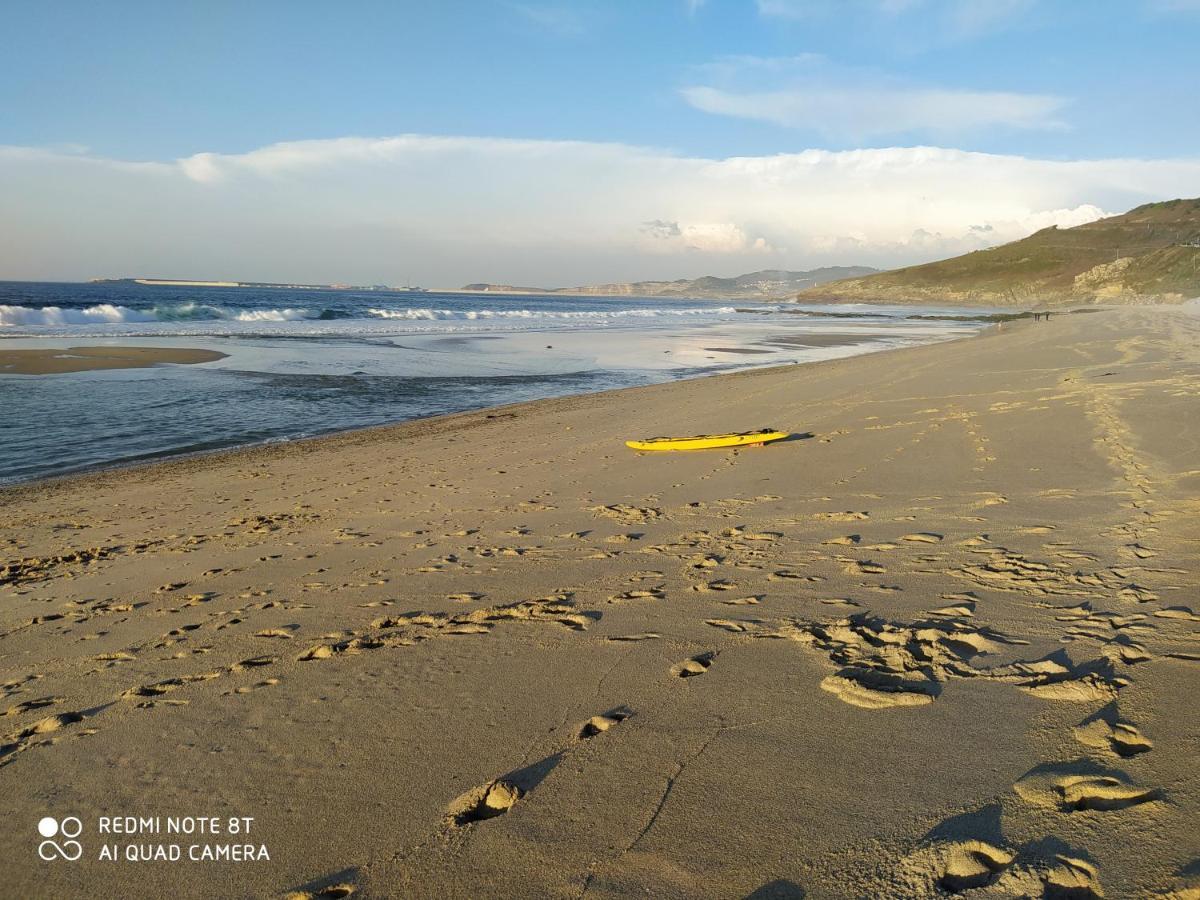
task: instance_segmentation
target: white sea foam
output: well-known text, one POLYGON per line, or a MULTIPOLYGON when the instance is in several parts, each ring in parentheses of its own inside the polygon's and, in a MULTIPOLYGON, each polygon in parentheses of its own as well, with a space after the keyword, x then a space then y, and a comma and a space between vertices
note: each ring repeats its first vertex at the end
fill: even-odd
POLYGON ((297 308, 254 310, 239 311, 231 317, 235 320, 243 322, 275 322, 294 321, 312 317, 308 310, 297 308))
POLYGON ((134 323, 226 320, 244 322, 283 322, 314 318, 308 309, 297 308, 236 310, 190 302, 142 310, 106 303, 83 308, 68 309, 54 306, 35 308, 0 304, 0 326, 55 327, 74 325, 134 323))
MULTIPOLYGON (((531 332, 598 332, 612 329, 624 332, 731 325, 819 334, 874 335, 882 329, 894 337, 927 337, 971 331, 979 326, 963 322, 892 318, 870 311, 867 318, 847 317, 844 307, 826 317, 817 309, 800 316, 784 314, 795 311, 795 307, 759 307, 744 311, 732 306, 670 305, 599 309, 482 308, 478 301, 460 307, 363 307, 331 299, 327 308, 315 303, 308 307, 249 308, 180 301, 139 309, 108 303, 76 308, 0 305, 0 336, 77 337, 207 337, 242 336, 365 339, 385 339, 407 335, 471 335, 531 332)), ((934 310, 913 308, 896 310, 897 316, 934 310)))
POLYGON ((660 307, 636 309, 597 310, 396 308, 340 309, 331 314, 318 309, 290 308, 236 309, 188 301, 141 310, 107 303, 83 308, 0 306, 0 328, 11 334, 189 334, 214 334, 244 333, 248 326, 281 328, 277 323, 299 323, 300 333, 326 335, 388 333, 407 330, 403 324, 442 323, 431 330, 455 331, 472 326, 500 328, 582 327, 684 317, 721 317, 737 313, 734 307, 660 307))
POLYGON ((150 322, 159 320, 154 312, 134 310, 127 307, 110 304, 100 304, 82 309, 67 309, 51 306, 36 309, 11 305, 0 305, 0 327, 25 326, 54 326, 81 325, 103 323, 150 322))

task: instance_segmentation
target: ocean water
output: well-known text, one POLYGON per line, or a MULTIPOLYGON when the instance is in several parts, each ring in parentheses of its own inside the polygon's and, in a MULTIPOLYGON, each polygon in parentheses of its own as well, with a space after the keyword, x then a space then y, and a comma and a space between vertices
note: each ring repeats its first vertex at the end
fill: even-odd
MULTIPOLYGON (((161 457, 300 437, 528 400, 667 381, 754 366, 802 362, 951 338, 977 330, 992 321, 991 311, 902 307, 761 305, 696 300, 194 287, 0 282, 0 349, 107 345, 209 348, 229 355, 209 364, 35 376, 0 374, 0 484, 161 457)), ((761 427, 767 423, 731 421, 731 429, 761 427)))

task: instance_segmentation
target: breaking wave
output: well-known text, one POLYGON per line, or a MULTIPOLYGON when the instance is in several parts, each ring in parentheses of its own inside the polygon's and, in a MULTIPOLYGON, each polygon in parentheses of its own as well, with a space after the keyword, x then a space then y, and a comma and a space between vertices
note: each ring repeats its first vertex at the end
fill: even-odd
POLYGON ((108 303, 78 308, 67 308, 55 306, 31 307, 0 304, 0 328, 52 328, 79 325, 116 325, 131 323, 222 321, 249 323, 268 323, 362 318, 419 322, 444 321, 526 320, 600 323, 625 319, 731 314, 737 311, 732 307, 676 308, 653 308, 597 311, 593 310, 469 309, 459 310, 432 308, 372 308, 357 310, 338 308, 307 309, 303 308, 236 309, 214 305, 189 302, 141 309, 108 303))
POLYGON ((275 322, 291 321, 313 317, 308 310, 295 308, 252 310, 234 310, 221 307, 193 303, 138 309, 107 303, 80 308, 66 308, 54 306, 35 308, 11 305, 0 305, 0 327, 24 326, 28 327, 161 322, 199 320, 222 320, 252 322, 268 321, 275 322))
POLYGON ((34 308, 0 304, 0 326, 61 326, 79 324, 111 324, 127 322, 143 322, 158 321, 153 311, 139 311, 111 304, 100 304, 82 309, 67 309, 53 306, 34 308))

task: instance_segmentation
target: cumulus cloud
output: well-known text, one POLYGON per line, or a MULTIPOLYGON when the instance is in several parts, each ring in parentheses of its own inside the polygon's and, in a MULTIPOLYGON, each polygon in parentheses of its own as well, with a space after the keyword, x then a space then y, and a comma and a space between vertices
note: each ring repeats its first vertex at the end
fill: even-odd
POLYGON ((917 147, 705 159, 621 144, 403 135, 289 142, 238 154, 203 152, 174 161, 134 162, 32 148, 0 147, 0 190, 7 212, 0 220, 0 279, 43 279, 145 274, 166 276, 400 284, 411 278, 432 286, 451 287, 476 280, 561 285, 839 264, 903 265, 1012 240, 1049 224, 1073 225, 1150 200, 1200 195, 1200 159, 1056 161, 917 147))
POLYGON ((642 224, 641 232, 651 239, 644 246, 653 252, 664 252, 673 253, 681 250, 694 251, 704 254, 737 254, 774 252, 774 248, 762 237, 752 237, 740 226, 731 222, 713 223, 686 223, 682 225, 675 221, 654 220, 642 224))

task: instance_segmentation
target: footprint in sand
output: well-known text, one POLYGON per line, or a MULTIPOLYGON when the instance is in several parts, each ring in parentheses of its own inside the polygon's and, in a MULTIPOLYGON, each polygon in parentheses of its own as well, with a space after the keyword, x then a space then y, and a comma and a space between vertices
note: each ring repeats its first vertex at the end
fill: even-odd
POLYGON ((938 878, 938 885, 949 892, 957 893, 984 887, 992 883, 1016 859, 1014 854, 980 840, 967 840, 946 845, 942 849, 941 872, 938 878))
POLYGON ((1045 897, 1066 900, 1098 900, 1104 896, 1100 883, 1097 868, 1085 860, 1060 855, 1056 855, 1056 864, 1044 877, 1045 897))
POLYGON ((851 535, 840 536, 828 539, 822 542, 823 545, 842 546, 857 545, 861 540, 861 534, 849 534, 851 535))
POLYGON ((758 605, 761 601, 761 596, 748 596, 739 598, 724 600, 721 602, 727 605, 758 605))
POLYGON ((703 675, 711 666, 716 656, 716 652, 706 652, 682 661, 671 667, 670 675, 681 678, 688 678, 703 675))
POLYGON ((306 891, 295 891, 284 896, 284 900, 336 900, 349 897, 356 892, 355 886, 348 884, 336 884, 322 888, 314 892, 306 891))
POLYGON ((54 696, 25 701, 9 708, 0 714, 0 718, 12 716, 53 705, 61 702, 66 698, 54 696))
POLYGON ((504 815, 522 798, 523 793, 519 787, 500 780, 496 780, 472 789, 459 797, 447 808, 447 820, 453 827, 462 827, 478 822, 504 815))
POLYGON ((711 619, 705 620, 705 624, 728 631, 738 633, 743 633, 751 630, 751 627, 759 624, 761 620, 753 620, 739 621, 724 619, 711 619))
POLYGON ((285 629, 266 629, 254 633, 254 637, 284 639, 293 639, 292 633, 285 629))
POLYGON ((642 533, 632 532, 609 536, 604 540, 608 543, 616 543, 620 544, 633 542, 641 539, 645 535, 642 533))
POLYGON ((170 692, 184 685, 200 681, 210 680, 220 677, 221 672, 211 672, 202 674, 183 676, 149 684, 142 685, 127 689, 120 696, 125 699, 154 698, 170 692))
POLYGON ((591 717, 580 729, 579 736, 582 739, 590 738, 607 731, 614 726, 633 716, 635 712, 627 707, 623 706, 611 710, 605 713, 591 717))
POLYGON ((224 696, 247 694, 252 691, 277 685, 282 681, 278 678, 269 678, 249 686, 240 686, 229 691, 224 692, 224 696))
POLYGON ((297 661, 306 661, 326 659, 330 658, 335 654, 335 649, 333 645, 320 644, 312 647, 297 657, 297 661))
POLYGON ((19 732, 16 738, 21 739, 56 731, 67 725, 74 724, 83 720, 84 716, 78 712, 67 712, 41 719, 19 732))
POLYGON ((916 532, 901 536, 900 540, 909 542, 935 544, 940 542, 945 538, 942 534, 927 532, 916 532))
POLYGON ((892 707, 908 707, 930 704, 942 690, 937 682, 917 677, 908 677, 898 674, 869 669, 847 667, 834 675, 828 676, 821 681, 820 687, 848 704, 868 709, 880 709, 892 707))
POLYGON ((655 570, 644 570, 631 573, 627 580, 631 583, 660 578, 665 574, 661 571, 655 570))
POLYGON ((621 603, 634 600, 649 599, 664 599, 666 595, 664 590, 660 587, 645 589, 635 589, 626 591, 616 595, 611 596, 608 600, 609 603, 621 603))
POLYGON ((1098 900, 1104 896, 1096 867, 1085 859, 1086 854, 1072 849, 1057 839, 1032 840, 1014 849, 1006 849, 1000 827, 1001 806, 996 805, 946 820, 926 836, 927 842, 901 861, 900 870, 907 878, 928 879, 929 889, 923 896, 942 896, 942 892, 982 898, 1036 897, 1042 900, 1098 900))
POLYGON ((608 641, 619 642, 637 642, 647 640, 652 640, 660 638, 660 634, 653 632, 645 632, 627 635, 612 636, 607 638, 608 641))
POLYGON ((240 672, 248 669, 261 667, 273 664, 277 661, 275 657, 267 656, 260 656, 243 660, 230 666, 230 672, 240 672))
POLYGON ((723 579, 719 579, 705 583, 693 585, 691 589, 697 592, 725 591, 734 590, 739 586, 735 583, 723 579))
POLYGON ((768 577, 768 581, 789 580, 813 580, 812 576, 807 576, 800 572, 789 570, 778 570, 771 573, 768 577))
POLYGON ((1108 750, 1123 758, 1128 758, 1150 751, 1153 747, 1153 742, 1142 734, 1137 726, 1119 719, 1114 704, 1110 704, 1103 709, 1083 721, 1073 729, 1074 736, 1080 743, 1095 749, 1108 750))
POLYGON ((448 635, 463 635, 486 634, 491 632, 491 626, 483 623, 469 623, 456 624, 446 627, 442 632, 448 635))
POLYGON ((1024 800, 1034 805, 1066 812, 1093 811, 1109 812, 1122 810, 1162 799, 1164 794, 1160 790, 1142 788, 1130 783, 1124 773, 1103 771, 1085 764, 1049 765, 1036 767, 1016 782, 1013 789, 1024 800))

